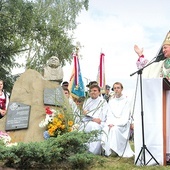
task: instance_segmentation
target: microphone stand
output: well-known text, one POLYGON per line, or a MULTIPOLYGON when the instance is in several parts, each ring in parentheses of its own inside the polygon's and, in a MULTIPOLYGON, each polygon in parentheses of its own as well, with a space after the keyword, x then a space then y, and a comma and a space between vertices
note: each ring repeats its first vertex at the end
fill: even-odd
POLYGON ((132 76, 137 73, 139 76, 140 74, 140 87, 141 99, 140 97, 141 105, 141 116, 142 132, 142 146, 138 156, 135 162, 135 166, 136 165, 141 155, 141 158, 143 153, 143 157, 144 165, 147 165, 151 160, 151 159, 155 159, 154 160, 157 164, 158 165, 159 165, 158 161, 157 161, 148 149, 145 143, 144 127, 144 117, 143 104, 143 100, 142 85, 142 73, 143 69, 147 67, 157 61, 155 60, 149 63, 145 66, 137 71, 131 74, 130 76, 132 76), (150 154, 151 158, 147 163, 146 162, 145 151, 146 151, 150 154))

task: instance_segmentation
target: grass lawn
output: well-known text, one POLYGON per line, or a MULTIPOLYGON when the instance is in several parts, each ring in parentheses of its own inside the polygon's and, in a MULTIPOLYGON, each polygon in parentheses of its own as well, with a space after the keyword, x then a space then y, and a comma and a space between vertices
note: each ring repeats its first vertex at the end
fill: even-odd
MULTIPOLYGON (((144 170, 142 169, 149 170, 170 170, 170 166, 161 166, 157 165, 153 166, 139 166, 135 165, 134 158, 134 157, 129 158, 113 157, 106 157, 102 156, 102 158, 103 162, 95 165, 90 169, 93 170, 144 170)), ((134 143, 130 141, 130 143, 133 150, 134 148, 134 143)))
POLYGON ((169 170, 170 168, 170 166, 157 166, 159 165, 153 166, 136 166, 134 163, 134 157, 130 158, 111 157, 103 157, 103 163, 99 164, 101 165, 98 164, 92 168, 90 169, 93 170, 105 170, 103 169, 108 170, 143 170, 141 169, 150 170, 169 170))

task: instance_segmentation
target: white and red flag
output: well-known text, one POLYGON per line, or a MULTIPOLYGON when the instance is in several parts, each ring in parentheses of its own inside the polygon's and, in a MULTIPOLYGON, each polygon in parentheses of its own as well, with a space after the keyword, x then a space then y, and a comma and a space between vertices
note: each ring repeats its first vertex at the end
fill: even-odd
POLYGON ((100 87, 102 91, 100 92, 104 93, 105 87, 105 66, 104 59, 105 55, 106 54, 102 53, 100 55, 100 61, 98 71, 97 80, 98 84, 100 87))

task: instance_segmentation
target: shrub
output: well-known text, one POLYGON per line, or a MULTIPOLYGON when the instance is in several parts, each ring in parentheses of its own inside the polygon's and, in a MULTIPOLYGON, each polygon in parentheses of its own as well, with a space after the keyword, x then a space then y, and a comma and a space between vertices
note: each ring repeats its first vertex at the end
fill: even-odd
POLYGON ((0 158, 4 163, 5 166, 9 167, 22 169, 37 168, 44 168, 49 169, 53 168, 58 169, 88 169, 88 168, 93 162, 97 156, 93 155, 87 151, 87 147, 85 143, 87 143, 93 134, 89 133, 87 134, 82 132, 72 131, 74 132, 67 133, 56 138, 50 138, 44 141, 40 142, 22 143, 18 143, 18 145, 17 146, 7 147, 0 145, 0 158))

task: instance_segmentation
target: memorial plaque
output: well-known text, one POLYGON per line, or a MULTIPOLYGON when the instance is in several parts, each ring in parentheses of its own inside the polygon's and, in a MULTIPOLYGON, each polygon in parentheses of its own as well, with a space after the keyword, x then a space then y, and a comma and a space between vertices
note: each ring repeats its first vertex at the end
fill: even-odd
POLYGON ((6 130, 12 130, 23 129, 27 129, 29 124, 30 108, 32 108, 28 105, 22 104, 23 103, 14 102, 10 102, 9 105, 7 112, 6 125, 5 131, 6 130))
POLYGON ((53 89, 45 88, 44 91, 44 104, 47 105, 58 106, 62 106, 64 102, 64 95, 62 87, 59 87, 55 88, 51 88, 53 89))

